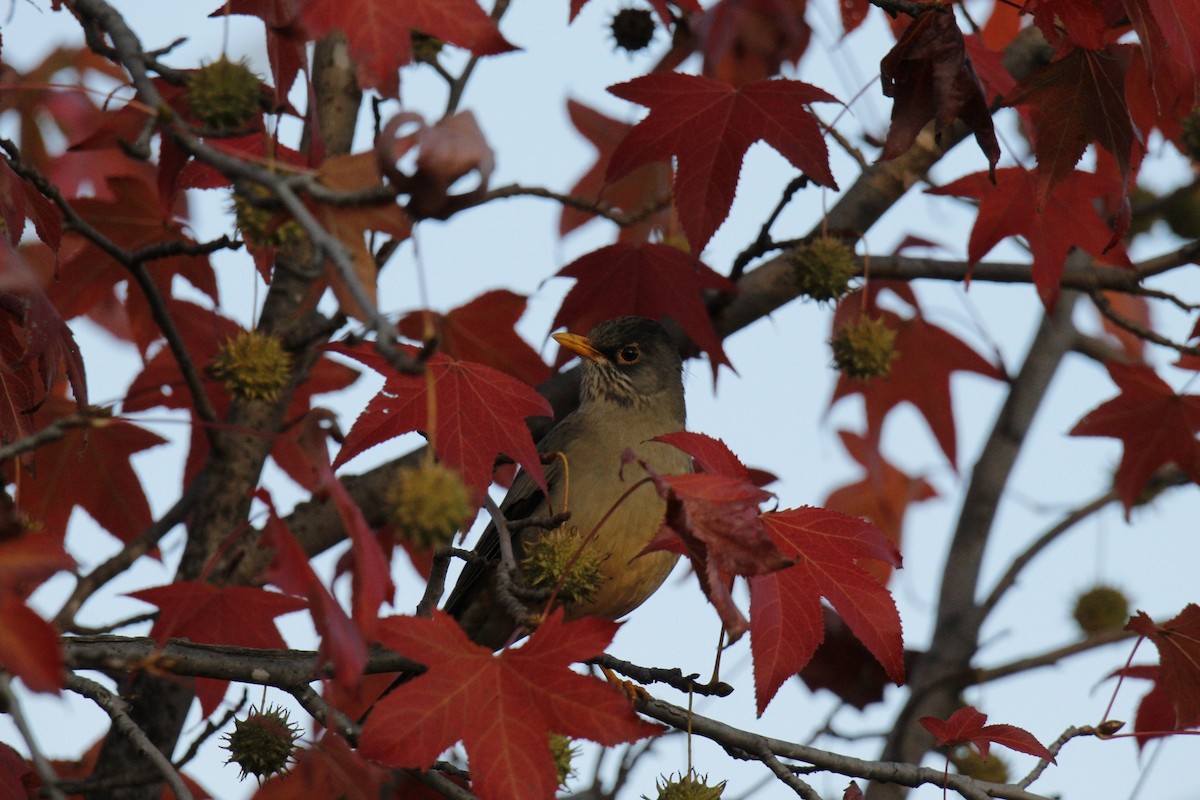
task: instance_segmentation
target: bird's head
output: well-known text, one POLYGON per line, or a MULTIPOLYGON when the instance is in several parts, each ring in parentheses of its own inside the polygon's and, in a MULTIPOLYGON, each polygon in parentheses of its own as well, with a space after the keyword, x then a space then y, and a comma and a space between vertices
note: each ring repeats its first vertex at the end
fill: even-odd
POLYGON ((556 333, 553 338, 561 345, 583 358, 583 374, 581 392, 581 405, 597 401, 632 407, 669 402, 679 418, 683 418, 682 362, 676 345, 664 327, 652 319, 636 316, 626 316, 600 323, 586 336, 570 333, 556 333))

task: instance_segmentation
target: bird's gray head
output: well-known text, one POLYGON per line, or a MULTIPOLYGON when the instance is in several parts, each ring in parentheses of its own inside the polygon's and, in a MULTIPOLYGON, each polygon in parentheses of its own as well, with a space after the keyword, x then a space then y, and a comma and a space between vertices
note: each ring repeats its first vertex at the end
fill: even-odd
POLYGON ((633 407, 668 402, 681 421, 683 413, 682 362, 676 345, 664 327, 652 319, 636 316, 626 316, 600 323, 586 337, 568 333, 555 334, 554 338, 563 346, 582 357, 583 373, 581 388, 581 405, 593 402, 606 402, 633 407))

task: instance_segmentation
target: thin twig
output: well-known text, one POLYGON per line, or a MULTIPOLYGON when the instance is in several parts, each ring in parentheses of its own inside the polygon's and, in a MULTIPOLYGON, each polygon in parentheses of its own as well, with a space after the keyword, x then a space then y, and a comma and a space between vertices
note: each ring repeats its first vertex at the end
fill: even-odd
POLYGON ((128 543, 116 554, 84 576, 80 577, 70 596, 55 616, 52 624, 61 631, 75 630, 74 618, 84 603, 97 591, 117 576, 123 574, 132 563, 155 548, 166 533, 186 519, 196 501, 202 494, 202 482, 196 481, 189 485, 175 505, 137 537, 128 543))
POLYGON ((821 800, 820 795, 807 783, 780 761, 769 749, 763 748, 755 756, 783 783, 805 800, 821 800))
POLYGON ((192 742, 182 756, 173 762, 176 769, 180 770, 196 756, 203 743, 217 733, 234 719, 246 705, 248 701, 248 691, 243 690, 241 698, 236 704, 226 710, 218 722, 207 720, 203 731, 192 742))
POLYGON ((132 741, 140 753, 149 760, 173 792, 178 800, 192 800, 193 796, 168 758, 152 743, 147 735, 129 716, 127 703, 122 699, 97 682, 71 673, 66 676, 66 688, 93 701, 108 714, 115 728, 132 741))
POLYGON ((72 413, 60 418, 40 429, 21 439, 0 447, 0 463, 4 462, 49 443, 61 439, 71 429, 83 427, 91 427, 97 415, 84 411, 72 413))
POLYGON ((1064 658, 1136 637, 1134 633, 1120 629, 1093 634, 1082 640, 1050 650, 1040 654, 1024 658, 995 667, 975 669, 966 683, 976 685, 990 682, 1036 668, 1058 664, 1064 658))
POLYGON ((1018 556, 1014 560, 981 605, 980 610, 984 616, 988 615, 1002 599, 1004 595, 1016 582, 1022 570, 1043 550, 1076 525, 1107 506, 1119 498, 1115 489, 1111 489, 1098 497, 1069 513, 1061 520, 1036 539, 1018 556))
POLYGON ((761 226, 756 239, 738 254, 732 265, 729 276, 730 280, 736 281, 740 279, 746 267, 753 259, 773 250, 778 246, 771 238, 770 231, 776 221, 786 207, 797 192, 809 183, 808 176, 801 174, 788 183, 775 207, 761 226))
POLYGON ((723 682, 714 684, 697 682, 698 674, 684 675, 679 668, 660 668, 644 667, 604 654, 585 662, 604 667, 621 674, 641 684, 662 683, 685 693, 692 692, 699 695, 725 697, 733 692, 733 687, 723 682))
POLYGON ((1200 355, 1200 345, 1191 346, 1176 342, 1117 312, 1101 291, 1090 291, 1089 296, 1103 316, 1119 327, 1146 341, 1173 349, 1184 355, 1200 355))
POLYGON ((29 750, 30 758, 47 794, 55 800, 65 800, 65 796, 59 788, 59 779, 48 760, 38 746, 18 700, 11 688, 11 677, 6 671, 0 671, 0 705, 10 717, 29 750))
MULTIPOLYGON (((31 183, 58 207, 67 225, 127 269, 144 295, 152 317, 162 333, 181 371, 198 417, 205 422, 215 422, 217 417, 205 390, 203 380, 186 347, 183 338, 167 308, 165 300, 146 268, 144 262, 123 248, 82 217, 66 199, 59 190, 33 167, 23 162, 14 143, 0 138, 0 146, 7 152, 12 170, 31 183)), ((150 248, 150 257, 157 258, 160 250, 150 248)))

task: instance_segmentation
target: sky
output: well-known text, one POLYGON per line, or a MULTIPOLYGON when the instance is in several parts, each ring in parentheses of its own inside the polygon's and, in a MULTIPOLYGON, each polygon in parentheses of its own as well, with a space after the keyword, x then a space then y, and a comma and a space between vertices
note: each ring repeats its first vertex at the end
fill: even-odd
MULTIPOLYGON (((863 430, 861 407, 853 399, 828 408, 835 376, 826 344, 831 310, 798 300, 725 341, 735 370, 722 369, 714 389, 709 364, 695 360, 686 367, 690 429, 722 438, 744 462, 781 476, 772 487, 782 508, 820 503, 831 490, 860 476, 839 445, 836 430, 863 430)), ((523 51, 482 61, 464 98, 498 156, 494 185, 517 182, 566 190, 594 159, 590 148, 570 127, 564 102, 576 98, 615 117, 636 122, 641 111, 602 90, 647 70, 654 57, 616 52, 605 27, 612 11, 632 2, 592 1, 572 26, 566 28, 566 4, 514 2, 501 28, 523 51)), ((1183 489, 1125 522, 1118 508, 1097 515, 1052 546, 1031 566, 985 628, 979 664, 996 665, 1075 640, 1070 608, 1077 593, 1100 580, 1118 585, 1138 607, 1161 620, 1195 600, 1197 492, 1183 489)), ((570 282, 546 276, 613 237, 607 223, 597 222, 562 241, 557 235, 557 206, 543 199, 516 199, 490 203, 445 223, 425 222, 385 269, 379 293, 382 310, 394 315, 425 305, 445 311, 495 287, 532 295, 519 331, 550 358, 549 324, 570 282)), ((1101 366, 1073 356, 1061 370, 1035 423, 999 515, 985 565, 985 587, 1003 572, 1012 556, 1066 511, 1102 492, 1121 453, 1115 441, 1065 437, 1078 418, 1115 392, 1101 366)), ((1003 386, 971 374, 953 379, 961 476, 952 471, 919 415, 907 408, 894 412, 885 426, 884 452, 900 468, 928 477, 943 497, 912 508, 906 524, 905 567, 891 583, 911 648, 927 642, 944 556, 960 501, 960 489, 1003 401, 1003 386)), ((1139 755, 1131 741, 1075 741, 1032 789, 1048 796, 1193 799, 1195 738, 1178 736, 1139 755)), ((1127 644, 1071 659, 1056 667, 971 690, 966 697, 997 721, 1018 725, 1048 743, 1067 726, 1098 722, 1112 688, 1103 676, 1125 663, 1127 644)), ((755 718, 747 641, 724 654, 721 678, 738 686, 731 698, 697 700, 696 712, 785 739, 806 742, 831 718, 832 729, 857 736, 883 732, 903 695, 898 691, 862 715, 789 681, 760 720, 755 718)), ((659 593, 628 618, 609 651, 621 659, 709 674, 719 625, 690 575, 678 570, 659 593)), ((1015 372, 1040 317, 1040 305, 1031 286, 921 284, 918 291, 928 316, 1015 372)), ((850 101, 850 122, 881 137, 890 112, 875 80, 878 60, 888 47, 882 17, 875 12, 863 30, 841 42, 833 4, 816 2, 809 11, 815 39, 796 76, 850 101)), ((257 20, 207 20, 214 3, 124 0, 115 3, 151 48, 163 47, 184 32, 190 37, 166 59, 179 67, 214 59, 222 48, 267 75, 257 20)), ((720 272, 745 247, 796 171, 761 143, 749 152, 732 213, 702 256, 720 272)), ((945 243, 950 258, 962 258, 973 212, 958 201, 913 192, 870 232, 859 252, 887 253, 910 232, 945 243)), ((75 755, 104 731, 106 718, 85 702, 20 694, 44 752, 56 757, 75 755)), ((57 43, 80 40, 74 19, 39 2, 14 4, 4 27, 4 60, 20 68, 35 62, 57 43)), ((88 360, 91 396, 100 402, 120 397, 140 365, 135 355, 83 321, 74 325, 88 360)), ((111 586, 82 621, 98 624, 147 610, 122 594, 169 580, 183 546, 179 529, 164 542, 164 565, 146 561, 111 586)), ((696 770, 730 782, 725 796, 791 797, 761 766, 734 761, 713 745, 695 742, 696 770)), ((245 255, 224 253, 217 260, 227 312, 249 323, 262 292, 245 255)), ((137 458, 154 510, 161 512, 177 498, 183 450, 172 445, 137 458)), ((655 776, 686 769, 685 737, 673 736, 655 745, 654 757, 632 774, 628 798, 652 793, 655 776)), ((834 192, 803 191, 781 216, 775 230, 781 238, 805 235, 836 200, 834 192)), ((219 797, 250 795, 212 740, 190 770, 219 797)), ((86 569, 115 552, 116 542, 77 510, 67 544, 86 569)), ((404 108, 436 118, 445 93, 431 69, 417 68, 401 77, 404 108)), ((198 239, 226 233, 227 195, 196 192, 198 239)), ((984 167, 983 156, 968 142, 937 166, 932 179, 940 184, 984 167)), ((322 401, 342 413, 347 427, 382 381, 366 375, 352 391, 322 401)), ((413 449, 415 435, 374 449, 344 467, 350 474, 413 449)), ((398 556, 396 610, 411 611, 423 587, 398 556)), ((823 736, 815 745, 868 758, 878 754, 879 739, 834 740, 823 736)), ((147 415, 149 428, 186 443, 187 430, 160 410, 147 415)), ((34 598, 50 614, 71 589, 63 575, 34 598)), ((311 628, 295 615, 283 621, 291 646, 312 647, 311 628)), ((1112 716, 1130 720, 1143 686, 1125 685, 1112 716)), ((1170 158, 1147 177, 1161 187, 1177 181, 1185 162, 1170 158)), ((1135 248, 1134 258, 1174 247, 1170 235, 1158 230, 1135 248)), ((300 498, 276 470, 266 476, 283 508, 300 498)), ((825 797, 840 797, 846 778, 814 775, 812 784, 825 797)), ((843 187, 858 174, 852 162, 835 150, 832 169, 843 187)), ((1029 159, 1012 129, 1000 129, 1005 158, 1029 159)), ((0 740, 25 750, 8 721, 0 716, 0 740)), ((1164 314, 1161 320, 1177 336, 1187 329, 1186 318, 1164 314)), ((1018 775, 1033 765, 1030 757, 1004 753, 1018 775)), ((1189 374, 1168 369, 1163 373, 1176 389, 1185 387, 1189 374)), ((1077 324, 1095 332, 1094 314, 1081 308, 1077 324)), ((664 700, 686 704, 686 697, 656 686, 664 700)), ((991 254, 999 259, 1024 257, 1011 246, 991 254)), ((935 799, 941 791, 928 786, 911 796, 935 799)), ((1170 362, 1170 353, 1152 352, 1156 367, 1170 362)), ((660 29, 652 48, 660 52, 668 39, 660 29)), ((319 560, 328 575, 337 554, 319 560)), ((183 738, 199 731, 194 713, 183 738)), ((13 119, 0 117, 0 131, 12 130, 13 119)), ((287 699, 272 690, 268 703, 287 699)))

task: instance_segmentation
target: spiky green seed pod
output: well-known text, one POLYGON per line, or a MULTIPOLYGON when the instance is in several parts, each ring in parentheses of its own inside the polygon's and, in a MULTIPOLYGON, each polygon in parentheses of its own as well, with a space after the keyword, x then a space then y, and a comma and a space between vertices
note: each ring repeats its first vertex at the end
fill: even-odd
POLYGON ((956 769, 958 773, 978 780, 999 783, 1009 783, 1009 769, 1007 763, 993 751, 986 760, 973 748, 967 748, 963 751, 950 755, 950 761, 956 769))
POLYGON ((600 570, 600 557, 590 549, 586 549, 576 557, 580 542, 579 537, 564 527, 560 527, 541 536, 530 545, 522 565, 527 581, 535 588, 552 589, 562 581, 558 594, 558 600, 564 604, 571 604, 589 599, 597 589, 602 578, 600 570))
POLYGON ((243 191, 234 191, 233 196, 233 207, 237 227, 248 244, 256 246, 280 246, 299 241, 305 234, 301 225, 293 219, 288 219, 271 228, 271 224, 277 213, 255 202, 265 200, 270 193, 262 186, 251 184, 243 191))
POLYGON ((244 331, 224 343, 208 369, 212 376, 224 382, 227 389, 234 396, 253 400, 274 401, 289 384, 292 376, 292 356, 284 349, 279 337, 255 331, 244 331))
POLYGON ((437 462, 428 462, 416 467, 400 469, 390 486, 387 497, 391 521, 395 528, 395 535, 423 548, 435 548, 449 544, 455 534, 468 519, 472 511, 469 493, 458 473, 437 462))
POLYGON ((651 12, 646 9, 624 8, 616 12, 612 19, 611 26, 611 31, 617 46, 629 52, 639 51, 647 47, 654 37, 656 24, 651 12))
MULTIPOLYGON (((699 776, 692 772, 685 776, 675 777, 663 776, 661 781, 656 781, 656 787, 658 792, 656 800, 720 800, 721 796, 726 785, 724 781, 712 786, 707 785, 707 776, 699 776)), ((644 795, 642 800, 650 800, 644 795)))
POLYGON ((578 748, 574 747, 572 741, 569 737, 555 733, 549 733, 549 745, 556 769, 558 783, 560 787, 565 786, 568 779, 573 773, 572 764, 573 759, 579 752, 578 748))
POLYGON ((261 110, 262 84, 258 77, 250 70, 245 61, 232 62, 223 56, 192 73, 188 81, 187 100, 192 113, 206 128, 218 131, 234 130, 246 127, 261 110))
POLYGON ((1097 585, 1084 592, 1077 598, 1073 613, 1073 617, 1083 632, 1088 635, 1120 629, 1127 623, 1130 615, 1128 599, 1121 591, 1111 586, 1097 585))
POLYGON ((895 331, 888 327, 882 319, 871 319, 865 316, 852 323, 841 327, 834 334, 830 342, 835 366, 849 377, 859 379, 867 379, 875 377, 885 377, 890 371, 890 366, 896 354, 894 349, 895 331))
POLYGON ((847 293, 851 280, 855 277, 856 266, 853 250, 842 241, 832 237, 820 236, 797 247, 790 256, 795 283, 800 292, 817 301, 837 300, 847 293))
POLYGON ((272 775, 285 772, 295 748, 295 741, 300 735, 299 727, 289 719, 288 710, 277 707, 269 707, 262 711, 252 709, 245 720, 235 720, 235 730, 225 735, 226 744, 222 747, 230 752, 227 763, 237 763, 241 770, 241 779, 253 774, 260 781, 272 775))

